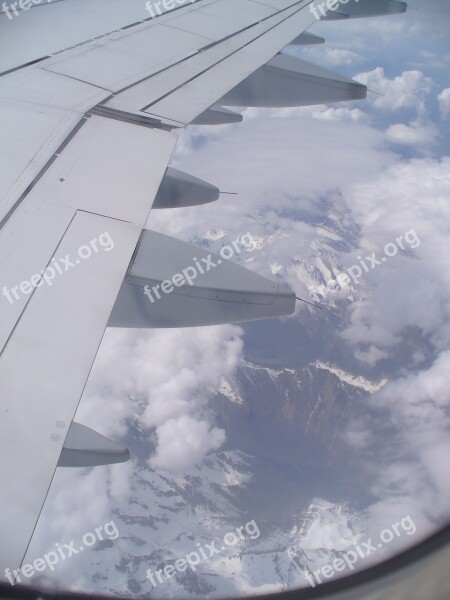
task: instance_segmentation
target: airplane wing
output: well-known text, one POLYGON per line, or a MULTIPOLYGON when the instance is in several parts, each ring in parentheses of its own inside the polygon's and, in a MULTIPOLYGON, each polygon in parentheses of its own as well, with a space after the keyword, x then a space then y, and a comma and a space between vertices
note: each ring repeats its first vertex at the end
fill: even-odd
MULTIPOLYGON (((287 45, 319 43, 323 40, 304 31, 318 20, 310 0, 170 0, 152 3, 134 0, 32 0, 3 3, 0 15, 0 347, 0 574, 20 567, 57 467, 116 463, 128 459, 128 450, 72 421, 106 327, 178 327, 242 321, 291 314, 295 306, 295 294, 266 279, 194 247, 146 229, 150 210, 189 206, 217 200, 220 191, 208 183, 168 167, 177 139, 177 130, 192 123, 205 125, 238 122, 242 116, 228 106, 295 106, 365 98, 366 87, 314 65, 279 52, 287 45), (173 278, 195 263, 204 264, 204 273, 193 281, 173 278), (164 288, 172 290, 153 303, 144 291, 164 288)), ((404 12, 406 5, 396 0, 350 0, 322 18, 348 18, 404 12)))

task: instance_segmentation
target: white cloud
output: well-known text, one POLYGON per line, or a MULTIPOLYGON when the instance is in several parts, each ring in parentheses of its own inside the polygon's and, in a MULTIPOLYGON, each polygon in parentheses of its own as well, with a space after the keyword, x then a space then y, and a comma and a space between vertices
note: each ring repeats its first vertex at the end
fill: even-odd
POLYGON ((358 108, 332 107, 324 106, 326 107, 320 107, 313 112, 312 117, 327 120, 351 121, 358 122, 367 122, 369 119, 367 114, 358 108))
POLYGON ((382 95, 380 96, 369 94, 368 99, 377 109, 387 111, 395 111, 401 109, 415 109, 418 115, 426 115, 426 100, 434 85, 432 79, 425 76, 423 72, 416 70, 406 71, 392 79, 386 77, 383 67, 378 67, 371 71, 362 73, 355 76, 356 80, 367 85, 370 90, 382 95))
POLYGON ((201 461, 207 452, 218 449, 225 440, 225 432, 217 427, 210 428, 207 422, 198 420, 186 415, 176 419, 170 419, 157 428, 158 447, 155 455, 150 460, 150 464, 153 468, 174 471, 181 471, 201 461))
POLYGON ((121 432, 127 421, 133 421, 150 432, 155 431, 157 443, 155 463, 161 466, 177 444, 177 428, 183 427, 186 432, 190 425, 193 431, 204 432, 197 440, 205 444, 198 447, 184 441, 183 466, 196 464, 222 437, 218 430, 211 429, 207 410, 208 400, 219 386, 222 377, 229 377, 237 366, 242 350, 241 329, 233 326, 164 330, 157 331, 113 330, 108 331, 92 372, 84 399, 76 416, 77 420, 104 433, 121 432))
POLYGON ((372 534, 409 514, 413 517, 419 533, 413 539, 417 541, 447 518, 450 489, 445 458, 450 452, 448 374, 450 370, 450 282, 448 276, 450 265, 450 209, 447 201, 450 194, 450 157, 445 157, 439 161, 429 158, 398 162, 380 174, 377 180, 355 187, 347 201, 360 228, 360 247, 351 255, 353 259, 376 252, 378 257, 382 256, 384 246, 413 228, 420 240, 420 246, 395 255, 366 276, 370 279, 370 297, 351 306, 350 324, 343 336, 354 349, 357 358, 373 367, 382 359, 402 360, 406 348, 418 347, 407 367, 391 374, 391 381, 380 391, 371 396, 369 403, 373 410, 380 411, 380 420, 385 429, 377 431, 372 423, 361 421, 351 423, 345 435, 348 443, 362 450, 370 463, 377 461, 376 475, 370 491, 379 499, 369 507, 367 517, 372 534), (383 438, 383 448, 378 444, 383 438))
MULTIPOLYGON (((233 236, 249 223, 247 216, 259 210, 272 209, 271 219, 289 209, 308 208, 322 197, 338 188, 347 189, 350 183, 373 177, 393 158, 384 146, 384 134, 373 129, 362 122, 360 113, 351 113, 346 106, 334 108, 311 107, 321 117, 317 119, 294 117, 290 111, 284 118, 272 119, 274 112, 257 109, 246 110, 246 120, 242 124, 226 130, 220 138, 205 139, 195 152, 186 153, 176 166, 181 169, 212 182, 222 190, 238 192, 238 197, 223 196, 215 204, 174 211, 156 211, 151 214, 150 227, 182 239, 192 240, 212 229, 224 230, 233 236), (247 114, 253 114, 254 118, 248 120, 247 114), (236 223, 245 224, 237 228, 236 223)), ((266 233, 274 230, 276 223, 271 221, 267 232, 255 223, 256 233, 266 233)), ((284 225, 291 227, 301 227, 300 223, 285 218, 284 225)), ((275 114, 284 116, 283 110, 293 111, 312 110, 308 109, 282 109, 275 114)), ((192 136, 192 132, 188 130, 181 136, 192 136)))
POLYGON ((348 66, 356 63, 361 62, 362 58, 354 52, 345 49, 333 48, 334 49, 327 48, 325 54, 326 62, 331 65, 335 66, 344 65, 348 66))
POLYGON ((436 127, 430 123, 417 121, 415 121, 408 125, 398 123, 390 126, 386 133, 388 140, 392 143, 409 146, 416 148, 432 146, 436 141, 438 134, 436 127))
POLYGON ((415 231, 421 242, 417 248, 411 249, 403 242, 406 248, 367 275, 370 281, 371 297, 356 303, 351 308, 351 324, 345 332, 345 338, 361 350, 371 344, 381 351, 391 348, 400 341, 400 337, 405 328, 412 328, 431 338, 437 349, 450 342, 450 334, 445 325, 450 319, 450 281, 448 277, 450 266, 450 208, 447 201, 450 194, 450 157, 439 161, 428 159, 417 159, 394 165, 370 183, 355 186, 353 194, 349 199, 354 217, 361 228, 360 247, 348 258, 349 264, 357 264, 357 255, 368 256, 375 251, 380 259, 386 243, 394 243, 397 238, 411 230, 415 231))
POLYGON ((450 88, 445 88, 438 96, 438 100, 442 118, 445 119, 449 117, 450 113, 450 88))
MULTIPOLYGON (((372 488, 384 501, 380 504, 383 509, 379 516, 385 518, 387 504, 386 499, 395 494, 398 499, 401 495, 405 513, 412 512, 418 520, 436 524, 442 522, 443 515, 448 515, 448 499, 450 495, 450 481, 448 477, 448 458, 450 450, 450 439, 448 433, 450 426, 450 419, 448 410, 450 406, 450 394, 448 388, 448 375, 450 371, 450 351, 442 353, 430 367, 414 373, 408 373, 387 385, 371 399, 379 410, 384 409, 389 412, 397 430, 397 448, 403 446, 411 458, 409 464, 400 459, 393 460, 386 470, 381 470, 372 488)), ((422 531, 430 531, 426 526, 422 531)), ((375 504, 372 510, 377 510, 375 504)))
POLYGON ((244 111, 244 119, 250 119, 287 118, 292 119, 301 117, 306 118, 312 118, 325 120, 342 121, 368 122, 368 115, 358 108, 352 108, 348 106, 313 105, 313 106, 298 107, 278 108, 267 109, 259 108, 249 108, 244 111))

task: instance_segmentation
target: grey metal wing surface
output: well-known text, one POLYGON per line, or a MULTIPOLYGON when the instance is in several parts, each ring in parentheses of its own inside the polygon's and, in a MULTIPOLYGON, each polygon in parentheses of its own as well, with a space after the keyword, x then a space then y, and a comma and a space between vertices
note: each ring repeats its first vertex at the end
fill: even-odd
MULTIPOLYGON (((209 0, 145 3, 140 0, 62 0, 51 3, 15 2, 0 11, 0 477, 0 574, 20 567, 57 467, 105 464, 127 460, 129 451, 72 421, 106 327, 180 327, 244 321, 291 314, 295 306, 295 294, 273 282, 193 246, 148 230, 149 211, 201 204, 217 200, 220 192, 214 185, 168 167, 177 141, 177 130, 192 123, 205 125, 238 122, 242 116, 232 106, 295 106, 365 98, 365 86, 311 64, 280 53, 287 44, 312 44, 324 41, 304 31, 317 20, 310 0, 209 0), (174 281, 173 276, 194 262, 203 265, 202 277, 174 281), (160 302, 151 302, 146 292, 164 287, 172 289, 160 302)), ((340 19, 404 12, 406 4, 392 0, 350 0, 339 9, 340 19)))

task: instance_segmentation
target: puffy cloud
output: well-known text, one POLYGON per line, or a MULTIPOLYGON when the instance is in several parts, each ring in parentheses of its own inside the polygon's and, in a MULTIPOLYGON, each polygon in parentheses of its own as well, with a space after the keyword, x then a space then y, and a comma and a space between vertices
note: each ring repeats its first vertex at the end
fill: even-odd
POLYGON ((207 407, 209 397, 219 388, 221 377, 229 377, 237 366, 242 350, 241 329, 233 326, 152 331, 140 331, 120 329, 108 331, 92 372, 83 402, 77 414, 77 420, 104 433, 119 432, 132 421, 147 430, 156 432, 157 443, 155 464, 162 465, 169 455, 174 453, 176 444, 180 443, 175 436, 177 427, 187 433, 190 426, 198 435, 199 447, 185 440, 184 447, 183 465, 195 464, 212 448, 217 448, 218 441, 223 440, 222 433, 215 429, 210 429, 207 407))
POLYGON ((438 132, 435 126, 430 123, 423 123, 415 121, 408 125, 399 123, 390 126, 386 133, 388 140, 393 143, 408 146, 415 147, 413 148, 427 147, 434 144, 438 135, 438 132))
POLYGON ((171 419, 167 421, 157 429, 158 446, 155 454, 150 460, 150 464, 153 468, 166 469, 173 471, 181 471, 201 461, 207 452, 218 449, 225 440, 225 432, 217 427, 210 428, 207 422, 198 420, 188 416, 183 416, 177 419, 171 419))
POLYGON ((438 96, 438 100, 442 118, 445 119, 449 117, 450 113, 450 88, 445 88, 438 96))
POLYGON ((418 115, 422 115, 426 114, 426 100, 433 88, 433 81, 422 72, 417 70, 406 71, 392 79, 386 77, 383 67, 378 67, 371 71, 362 73, 355 76, 356 80, 367 85, 369 89, 381 95, 368 94, 368 99, 378 110, 396 111, 400 109, 415 109, 418 115))
MULTIPOLYGON (((448 519, 448 501, 450 490, 445 456, 450 452, 449 429, 450 395, 448 389, 450 330, 450 282, 448 276, 450 265, 450 235, 448 198, 450 193, 450 157, 445 157, 440 160, 426 159, 397 162, 371 182, 356 186, 347 201, 360 228, 360 238, 357 250, 349 255, 357 264, 358 256, 365 257, 375 251, 378 259, 382 257, 387 243, 397 244, 398 252, 365 276, 369 279, 370 295, 350 306, 350 325, 344 332, 344 338, 355 350, 355 356, 373 368, 382 360, 381 370, 390 372, 390 380, 385 387, 371 396, 368 408, 381 418, 350 423, 345 437, 349 444, 361 449, 375 474, 371 490, 377 499, 367 510, 368 532, 374 535, 409 514, 417 527, 415 541, 448 519), (405 250, 399 250, 398 240, 402 237, 405 250)), ((403 543, 412 543, 404 536, 403 543)))
MULTIPOLYGON (((402 420, 405 431, 410 434, 412 426, 416 429, 415 436, 419 428, 426 436, 431 423, 437 430, 446 430, 450 424, 450 416, 444 411, 450 405, 450 392, 448 388, 448 375, 450 371, 450 351, 442 353, 430 367, 418 373, 410 373, 401 377, 397 380, 389 383, 385 388, 378 393, 378 401, 382 401, 389 406, 394 400, 396 407, 396 412, 402 414, 402 420)), ((428 440, 433 442, 433 437, 428 440)))
POLYGON ((442 523, 444 515, 448 516, 448 499, 450 495, 450 482, 448 476, 448 457, 450 450, 450 439, 448 434, 450 427, 450 393, 448 389, 448 374, 450 370, 450 351, 442 353, 428 368, 408 373, 389 383, 380 391, 373 396, 372 401, 378 411, 386 410, 396 427, 396 437, 387 441, 387 451, 392 452, 392 445, 396 445, 398 457, 400 447, 404 456, 409 456, 409 461, 399 457, 392 460, 392 454, 388 465, 378 473, 372 491, 381 499, 370 508, 371 518, 380 523, 390 518, 397 518, 402 514, 412 514, 418 528, 424 532, 430 530, 430 525, 442 523))
POLYGON ((362 351, 370 344, 382 351, 397 345, 406 328, 411 328, 430 338, 438 350, 450 342, 450 332, 447 326, 450 316, 450 282, 448 276, 450 265, 450 235, 449 226, 450 210, 447 199, 450 193, 450 157, 439 161, 425 159, 399 163, 387 170, 375 181, 355 187, 351 199, 352 211, 361 228, 361 237, 358 250, 347 259, 357 265, 359 256, 369 256, 375 251, 379 261, 383 257, 385 261, 367 274, 371 288, 371 296, 365 300, 357 302, 351 307, 351 322, 344 335, 349 342, 356 345, 362 351), (384 250, 387 243, 397 246, 396 255, 388 258, 384 250), (405 249, 401 250, 397 240, 401 237, 405 249))

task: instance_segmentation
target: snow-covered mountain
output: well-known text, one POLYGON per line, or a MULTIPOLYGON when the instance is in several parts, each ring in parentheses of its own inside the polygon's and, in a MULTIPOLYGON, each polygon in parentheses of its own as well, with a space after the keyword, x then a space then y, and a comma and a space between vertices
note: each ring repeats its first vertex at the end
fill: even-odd
MULTIPOLYGON (((305 575, 332 561, 365 536, 363 514, 372 500, 373 473, 361 459, 362 443, 348 443, 354 424, 370 415, 370 397, 385 386, 394 363, 373 368, 361 364, 339 337, 349 318, 338 302, 350 302, 366 294, 363 284, 357 289, 350 287, 342 297, 328 298, 325 311, 305 307, 295 317, 243 325, 245 350, 237 371, 230 377, 222 377, 217 389, 209 390, 209 410, 215 425, 225 432, 226 440, 219 451, 211 452, 201 463, 179 473, 153 469, 149 459, 155 449, 155 439, 137 425, 147 406, 144 399, 133 400, 137 415, 127 421, 124 442, 132 451, 133 459, 124 494, 114 493, 112 481, 105 479, 111 516, 121 534, 117 540, 100 542, 87 553, 78 555, 52 575, 68 587, 101 593, 163 598, 236 596, 309 585, 305 575), (220 551, 202 558, 196 568, 172 569, 176 562, 209 547, 213 542, 220 551), (259 536, 244 535, 232 545, 223 544, 226 535, 254 522, 259 536), (159 581, 157 573, 166 571, 172 574, 159 581)), ((317 229, 309 253, 303 248, 279 263, 270 263, 272 245, 291 243, 281 227, 257 238, 256 251, 236 257, 238 261, 274 277, 300 282, 306 290, 320 287, 344 269, 337 259, 340 249, 354 247, 357 233, 336 209, 327 219, 308 217, 309 224, 317 229)), ((226 231, 207 232, 200 243, 215 253, 228 241, 226 231)), ((61 475, 76 492, 78 473, 61 475)), ((95 478, 98 470, 85 471, 84 478, 95 478)), ((251 216, 263 227, 263 215, 251 216)), ((376 416, 371 424, 374 431, 379 426, 376 416)))
MULTIPOLYGON (((364 474, 358 471, 357 461, 342 436, 347 420, 356 414, 369 385, 339 370, 312 363, 302 368, 270 368, 244 360, 234 377, 222 381, 212 404, 216 415, 216 423, 227 431, 227 440, 220 451, 212 453, 200 464, 178 475, 152 470, 148 465, 149 445, 147 436, 130 423, 127 442, 135 457, 129 492, 120 499, 115 498, 111 515, 120 533, 118 540, 100 542, 87 553, 73 558, 54 575, 67 586, 104 593, 138 596, 169 597, 219 596, 260 592, 307 584, 304 574, 329 562, 362 535, 362 526, 357 516, 358 506, 350 507, 345 500, 350 497, 362 499, 359 489, 364 474), (159 583, 155 573, 194 552, 202 547, 207 555, 193 571, 190 567, 159 583), (224 545, 224 536, 251 522, 257 525, 258 537, 246 535, 231 546, 224 545), (207 549, 212 542, 224 550, 210 558, 207 549), (149 569, 154 582, 146 576, 149 569)), ((96 476, 93 470, 85 473, 85 477, 96 476)))

